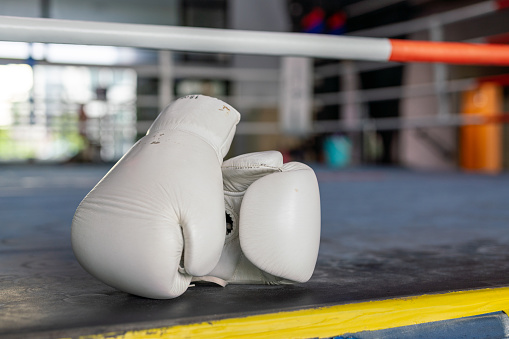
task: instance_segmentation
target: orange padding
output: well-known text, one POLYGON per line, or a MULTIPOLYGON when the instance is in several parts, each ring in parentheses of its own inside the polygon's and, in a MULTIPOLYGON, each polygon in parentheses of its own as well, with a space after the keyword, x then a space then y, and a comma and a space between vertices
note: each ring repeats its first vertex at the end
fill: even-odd
POLYGON ((483 44, 479 44, 452 42, 411 41, 407 40, 389 39, 392 46, 392 50, 389 60, 403 62, 438 62, 458 64, 500 65, 509 65, 509 46, 505 45, 483 44))

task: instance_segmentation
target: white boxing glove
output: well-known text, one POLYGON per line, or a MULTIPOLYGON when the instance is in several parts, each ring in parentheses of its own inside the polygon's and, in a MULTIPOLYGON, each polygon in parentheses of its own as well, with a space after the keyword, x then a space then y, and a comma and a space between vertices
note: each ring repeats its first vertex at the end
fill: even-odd
POLYGON ((222 161, 230 147, 240 115, 233 107, 217 99, 199 95, 182 97, 163 110, 144 137, 138 141, 92 190, 83 200, 77 209, 72 224, 72 244, 75 255, 81 265, 91 274, 105 283, 120 290, 144 297, 165 299, 177 297, 187 290, 192 276, 207 275, 216 265, 220 258, 225 238, 224 226, 225 220, 221 168, 222 161))
POLYGON ((192 278, 195 282, 203 281, 214 282, 223 286, 228 283, 241 284, 281 284, 308 281, 314 270, 318 254, 320 238, 320 201, 318 184, 313 170, 305 164, 294 162, 284 164, 281 153, 273 151, 241 155, 226 161, 222 165, 226 211, 228 220, 226 240, 219 263, 207 276, 192 278))

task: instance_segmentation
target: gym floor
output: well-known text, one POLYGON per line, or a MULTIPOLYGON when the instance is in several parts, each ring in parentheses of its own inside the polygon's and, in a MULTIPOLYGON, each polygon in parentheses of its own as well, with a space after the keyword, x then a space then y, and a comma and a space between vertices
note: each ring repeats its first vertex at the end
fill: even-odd
MULTIPOLYGON (((151 300, 120 292, 99 282, 82 269, 73 256, 70 241, 70 227, 74 212, 80 201, 108 170, 110 166, 63 165, 59 166, 2 166, 0 174, 0 338, 53 338, 92 335, 103 338, 105 333, 123 335, 132 331, 206 322, 212 326, 215 321, 234 318, 354 304, 362 305, 368 301, 470 290, 502 290, 509 285, 509 207, 509 175, 486 175, 436 172, 414 172, 402 169, 366 168, 335 171, 315 166, 320 185, 322 213, 322 238, 319 258, 314 275, 308 283, 283 286, 255 286, 229 285, 224 288, 210 285, 192 287, 181 297, 171 300, 151 300)), ((507 323, 505 314, 499 313, 500 323, 507 323)), ((345 333, 338 329, 337 335, 345 333)))

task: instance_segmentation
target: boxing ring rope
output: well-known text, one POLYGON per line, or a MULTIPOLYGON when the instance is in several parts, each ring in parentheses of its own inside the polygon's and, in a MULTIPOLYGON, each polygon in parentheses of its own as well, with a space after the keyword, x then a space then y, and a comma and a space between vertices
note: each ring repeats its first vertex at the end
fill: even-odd
POLYGON ((375 61, 419 62, 437 62, 461 64, 496 65, 509 65, 509 46, 505 45, 445 42, 416 41, 379 38, 317 35, 313 34, 266 32, 218 29, 98 22, 0 16, 0 40, 11 41, 119 46, 193 52, 225 53, 282 56, 294 56, 318 58, 375 61))
MULTIPOLYGON (((462 64, 493 65, 509 65, 509 46, 505 45, 457 42, 418 41, 356 36, 361 32, 354 32, 354 36, 337 36, 295 33, 265 32, 169 26, 113 23, 52 19, 30 18, 0 16, 0 40, 11 41, 117 46, 193 52, 224 53, 281 56, 294 56, 375 62, 375 68, 379 67, 379 62, 432 62, 462 64)), ((459 116, 437 119, 378 119, 371 127, 385 129, 413 128, 415 124, 432 126, 483 124, 484 120, 459 116)), ((443 24, 450 23, 488 14, 509 7, 509 0, 488 1, 465 8, 435 15, 431 21, 439 21, 443 24), (454 14, 459 11, 461 15, 454 14)), ((338 130, 349 131, 370 128, 363 123, 354 125, 327 122, 329 126, 315 123, 314 131, 338 130)), ((244 134, 276 134, 280 131, 275 124, 254 126, 251 122, 244 134)), ((388 29, 399 28, 409 29, 410 24, 416 22, 419 30, 430 26, 429 17, 386 26, 388 29)), ((232 70, 218 70, 214 73, 220 72, 227 73, 232 70)), ((333 101, 341 99, 336 97, 333 101)))
POLYGON ((414 33, 421 31, 427 30, 434 25, 447 25, 480 17, 504 10, 509 7, 509 0, 491 0, 477 3, 470 5, 431 15, 406 21, 389 24, 372 28, 364 29, 349 33, 346 35, 358 36, 381 37, 389 37, 414 33))

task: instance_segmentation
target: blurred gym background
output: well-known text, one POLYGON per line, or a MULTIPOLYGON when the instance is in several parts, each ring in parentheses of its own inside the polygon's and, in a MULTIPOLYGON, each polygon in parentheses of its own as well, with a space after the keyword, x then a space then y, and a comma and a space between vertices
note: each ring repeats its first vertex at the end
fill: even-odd
MULTIPOLYGON (((464 170, 496 173, 509 170, 509 132, 507 124, 509 74, 504 67, 469 66, 422 63, 403 64, 260 56, 176 52, 114 47, 10 42, 0 42, 0 162, 4 164, 18 163, 108 163, 117 161, 146 131, 159 112, 173 99, 183 95, 200 93, 221 98, 236 107, 243 115, 229 156, 247 152, 275 149, 284 153, 285 159, 327 164, 331 168, 364 165, 386 165, 432 170, 464 170)), ((497 2, 499 10, 486 8, 487 1, 455 0, 352 0, 330 1, 308 0, 108 0, 2 0, 0 4, 0 15, 182 26, 399 38, 421 40, 509 43, 509 11, 504 11, 505 1, 497 2)))
MULTIPOLYGON (((507 67, 358 61, 210 53, 191 53, 120 47, 8 42, 0 42, 0 338, 56 338, 101 333, 100 337, 129 336, 129 331, 229 317, 399 297, 502 286, 506 297, 509 284, 508 224, 509 174, 509 71, 507 67), (70 240, 72 216, 80 201, 121 156, 144 134, 162 109, 177 97, 198 93, 221 98, 239 110, 242 118, 228 156, 273 149, 283 152, 285 161, 303 161, 314 166, 320 185, 322 220, 321 247, 315 274, 309 283, 292 286, 229 286, 225 289, 195 288, 184 297, 165 302, 138 298, 110 288, 84 271, 73 256, 70 240)), ((12 16, 298 33, 309 34, 509 44, 509 0, 36 0, 0 0, 0 16, 12 16)), ((416 332, 403 330, 373 337, 458 337, 501 337, 509 332, 507 314, 499 312, 500 326, 469 318, 455 327, 446 321, 449 332, 431 332, 418 326, 416 332)), ((463 303, 478 313, 456 313, 441 320, 502 311, 502 302, 489 309, 467 296, 463 303)), ((424 315, 446 311, 447 306, 415 311, 411 324, 433 321, 424 315)), ((379 315, 403 318, 402 314, 378 309, 370 312, 364 325, 380 321, 379 315)), ((385 328, 402 326, 389 321, 385 328)), ((347 317, 363 323, 363 317, 347 317)), ((438 302, 447 305, 447 298, 438 302)))

